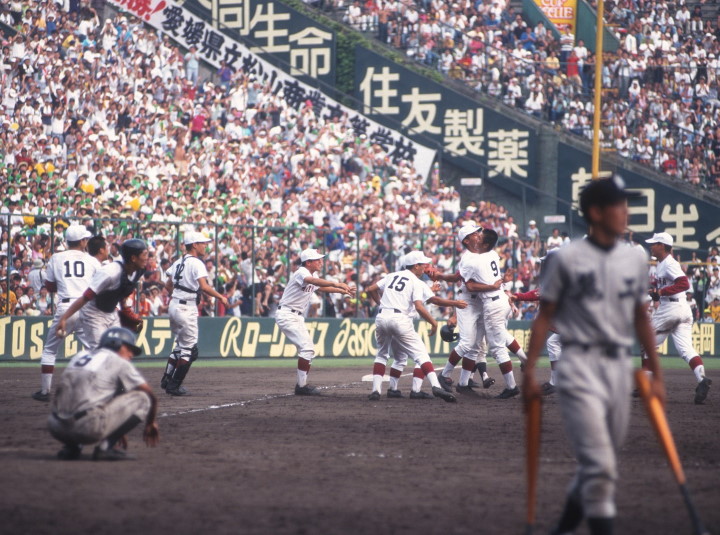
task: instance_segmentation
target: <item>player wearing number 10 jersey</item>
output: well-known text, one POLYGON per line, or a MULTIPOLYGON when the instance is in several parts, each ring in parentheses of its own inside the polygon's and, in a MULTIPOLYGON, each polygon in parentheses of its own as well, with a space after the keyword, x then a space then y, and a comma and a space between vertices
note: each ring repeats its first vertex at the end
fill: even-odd
MULTIPOLYGON (((92 235, 84 226, 72 225, 66 231, 65 238, 69 249, 54 254, 48 262, 45 285, 49 292, 56 293, 55 301, 56 305, 54 320, 47 334, 41 355, 41 390, 32 395, 33 399, 40 401, 49 401, 56 354, 62 339, 56 335, 56 329, 58 322, 73 301, 85 291, 96 269, 97 262, 85 252, 88 240, 92 235)), ((85 349, 89 348, 79 317, 75 316, 68 321, 66 327, 66 334, 74 333, 85 349)))

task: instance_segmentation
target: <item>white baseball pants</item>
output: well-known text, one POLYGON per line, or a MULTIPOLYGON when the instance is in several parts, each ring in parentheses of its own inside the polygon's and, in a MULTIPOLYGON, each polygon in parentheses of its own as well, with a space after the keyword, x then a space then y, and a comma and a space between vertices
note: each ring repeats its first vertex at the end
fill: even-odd
MULTIPOLYGON (((41 365, 54 366, 58 350, 63 340, 56 335, 56 329, 60 318, 70 306, 72 302, 66 303, 59 303, 52 323, 46 335, 41 356, 41 365)), ((74 334, 85 350, 90 348, 83 328, 80 314, 75 314, 66 321, 66 335, 74 334)))
POLYGON ((311 361, 315 355, 314 345, 306 325, 304 316, 296 314, 290 310, 281 309, 277 311, 275 319, 278 326, 281 331, 288 339, 292 343, 297 347, 298 353, 298 357, 311 361))
POLYGON ((189 361, 192 348, 198 343, 198 308, 194 300, 182 305, 178 299, 173 298, 170 302, 168 311, 169 311, 170 324, 171 330, 175 336, 175 345, 173 353, 177 354, 181 358, 189 361))

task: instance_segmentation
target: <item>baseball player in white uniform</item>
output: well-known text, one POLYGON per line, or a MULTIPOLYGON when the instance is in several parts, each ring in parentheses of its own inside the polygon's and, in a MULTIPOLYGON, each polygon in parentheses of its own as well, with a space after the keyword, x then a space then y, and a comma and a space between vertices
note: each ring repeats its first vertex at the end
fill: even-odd
MULTIPOLYGON (((410 356, 408 352, 399 349, 393 356, 394 362, 390 369, 389 376, 389 387, 387 393, 387 398, 402 398, 403 396, 398 387, 400 378, 410 356)), ((434 294, 435 290, 431 288, 425 283, 421 281, 422 299, 423 305, 428 304, 433 304, 437 306, 450 307, 454 307, 462 309, 467 307, 467 302, 460 300, 451 300, 440 298, 434 294)), ((416 363, 413 373, 412 385, 410 395, 410 399, 434 399, 434 396, 422 391, 422 384, 426 376, 421 364, 416 363)), ((411 315, 413 321, 420 317, 417 310, 413 309, 411 315)), ((406 270, 405 259, 408 256, 404 256, 400 266, 406 270)), ((371 294, 372 299, 378 298, 377 291, 371 294)), ((416 256, 410 256, 411 259, 416 258, 416 256)), ((427 268, 430 268, 430 264, 426 264, 427 268)), ((379 299, 375 303, 380 304, 379 299)))
POLYGON ((650 296, 655 301, 661 302, 652 317, 652 324, 656 334, 655 345, 661 345, 670 334, 677 350, 694 373, 697 383, 694 400, 695 404, 703 404, 708 394, 712 381, 705 376, 705 368, 702 359, 694 348, 692 342, 692 330, 693 316, 685 294, 690 288, 689 280, 676 259, 672 256, 673 239, 670 234, 663 232, 655 234, 645 242, 650 244, 650 254, 659 260, 655 270, 655 278, 651 282, 650 296))
POLYGON ((179 396, 189 394, 181 385, 193 363, 199 356, 198 339, 198 301, 200 291, 217 299, 228 307, 228 302, 226 298, 211 287, 208 282, 208 272, 204 261, 207 245, 211 240, 200 232, 190 231, 184 234, 185 254, 171 265, 167 272, 166 288, 171 295, 169 307, 170 325, 175 338, 175 346, 168 359, 165 372, 161 381, 161 387, 170 395, 179 396))
POLYGON ((104 332, 96 349, 82 352, 73 357, 60 378, 48 423, 51 435, 65 445, 58 453, 58 459, 73 460, 80 458, 82 445, 98 443, 93 454, 93 460, 118 460, 131 458, 123 450, 127 447, 126 434, 144 420, 145 424, 143 436, 147 445, 155 446, 160 438, 156 418, 156 399, 149 385, 131 362, 132 356, 140 354, 141 350, 135 343, 135 335, 126 328, 115 327, 104 332), (116 444, 124 449, 114 449, 116 444))
MULTIPOLYGON (((96 268, 92 258, 85 251, 88 240, 92 235, 84 226, 72 225, 67 228, 65 235, 67 249, 54 254, 49 261, 46 272, 45 286, 49 292, 55 293, 56 309, 53 322, 46 335, 41 358, 41 389, 33 394, 32 398, 38 401, 50 401, 50 394, 56 357, 62 338, 57 336, 56 329, 61 318, 74 300, 81 296, 88 287, 96 268)), ((74 316, 67 321, 65 329, 66 334, 75 333, 77 338, 86 350, 89 347, 78 316, 74 316)))
POLYGON ((629 423, 632 374, 631 348, 636 334, 641 344, 649 348, 649 368, 654 372, 653 391, 664 404, 665 393, 652 330, 645 306, 645 294, 648 282, 647 254, 619 241, 627 226, 628 208, 626 199, 633 194, 625 191, 620 178, 593 180, 580 194, 580 206, 589 228, 589 238, 571 242, 549 257, 542 278, 541 307, 532 328, 523 387, 523 397, 527 403, 541 396, 541 389, 536 380, 536 364, 550 325, 555 324, 562 340, 562 356, 558 364, 558 397, 565 428, 578 462, 576 474, 569 488, 565 507, 560 520, 553 533, 573 533, 585 517, 592 535, 606 535, 612 533, 616 510, 614 496, 618 474, 617 452, 625 437, 629 423))
POLYGON ((414 310, 431 325, 430 337, 437 332, 437 321, 432 317, 424 306, 425 297, 430 289, 418 278, 424 274, 431 260, 420 251, 412 251, 406 255, 404 262, 406 266, 405 270, 392 273, 369 287, 367 291, 380 306, 375 322, 376 328, 376 337, 378 348, 373 369, 373 390, 368 399, 375 401, 380 399, 382 383, 391 349, 396 356, 411 355, 414 361, 419 364, 432 386, 432 394, 449 402, 455 402, 456 398, 441 387, 424 343, 414 329, 413 320, 414 310), (382 292, 382 297, 378 298, 378 292, 382 292))
POLYGON ((139 280, 143 276, 148 259, 148 250, 144 241, 137 239, 128 239, 121 246, 121 260, 104 265, 94 274, 88 287, 80 297, 74 301, 57 322, 56 333, 60 338, 65 336, 69 319, 77 312, 82 310, 80 317, 87 343, 90 348, 97 347, 103 333, 109 328, 122 325, 117 308, 120 303, 120 314, 124 315, 128 324, 133 323, 137 326, 142 326, 142 322, 134 315, 125 301, 134 291, 139 280))
POLYGON ((307 384, 307 378, 315 352, 314 345, 307 328, 304 319, 313 292, 340 293, 345 295, 354 296, 355 288, 343 283, 335 282, 320 278, 314 274, 321 269, 324 256, 313 249, 309 248, 302 251, 300 255, 301 266, 292 274, 280 300, 275 317, 276 323, 281 332, 296 346, 298 351, 297 380, 295 391, 295 395, 320 395, 320 390, 316 387, 307 384))

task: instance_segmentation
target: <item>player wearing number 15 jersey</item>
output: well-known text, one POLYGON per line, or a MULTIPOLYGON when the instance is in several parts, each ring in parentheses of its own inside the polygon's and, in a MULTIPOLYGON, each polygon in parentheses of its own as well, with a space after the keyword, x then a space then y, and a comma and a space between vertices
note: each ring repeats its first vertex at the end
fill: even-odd
MULTIPOLYGON (((68 246, 67 250, 55 253, 48 262, 45 285, 49 292, 56 293, 55 299, 56 305, 54 320, 46 336, 41 357, 41 390, 32 395, 33 399, 40 401, 49 401, 56 354, 62 339, 56 335, 56 329, 58 322, 73 301, 84 293, 96 269, 96 264, 91 256, 85 253, 87 242, 92 235, 84 226, 72 225, 66 231, 65 238, 68 246)), ((66 334, 74 333, 85 349, 89 348, 79 317, 75 316, 66 323, 66 334)))

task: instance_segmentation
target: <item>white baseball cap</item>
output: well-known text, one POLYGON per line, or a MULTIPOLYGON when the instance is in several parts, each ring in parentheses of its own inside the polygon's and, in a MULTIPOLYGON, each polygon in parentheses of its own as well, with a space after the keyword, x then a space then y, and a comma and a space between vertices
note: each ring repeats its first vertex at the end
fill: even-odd
POLYGON ((325 257, 325 255, 319 253, 316 249, 309 248, 302 251, 300 257, 301 262, 305 262, 315 260, 321 259, 325 257))
POLYGON ((458 237, 461 242, 468 236, 474 233, 482 230, 482 228, 477 226, 473 224, 474 225, 465 225, 460 228, 458 232, 458 237))
POLYGON ((531 225, 536 225, 536 221, 534 220, 530 220, 528 224, 531 225))
POLYGON ((195 231, 185 232, 183 243, 186 245, 190 245, 196 243, 207 243, 213 241, 200 232, 195 231))
POLYGON ((674 242, 673 238, 670 234, 665 232, 656 233, 649 239, 644 242, 651 244, 656 243, 661 243, 668 246, 672 247, 674 242))
POLYGON ((75 242, 92 237, 93 235, 85 226, 79 225, 72 225, 67 228, 65 235, 65 239, 70 242, 75 242))
POLYGON ((424 255, 423 251, 412 251, 406 255, 404 259, 404 263, 405 267, 410 267, 417 264, 427 264, 433 262, 430 258, 424 255))

